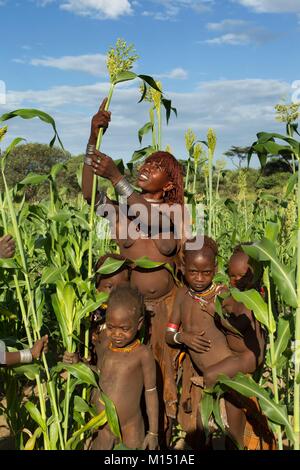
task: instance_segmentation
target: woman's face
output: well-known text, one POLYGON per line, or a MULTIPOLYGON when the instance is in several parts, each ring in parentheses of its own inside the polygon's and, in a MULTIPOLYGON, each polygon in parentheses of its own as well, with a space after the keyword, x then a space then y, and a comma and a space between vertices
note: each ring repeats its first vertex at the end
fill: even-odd
POLYGON ((159 162, 152 161, 144 164, 139 171, 137 185, 145 192, 152 193, 156 193, 163 190, 170 182, 169 177, 166 172, 162 167, 159 162))

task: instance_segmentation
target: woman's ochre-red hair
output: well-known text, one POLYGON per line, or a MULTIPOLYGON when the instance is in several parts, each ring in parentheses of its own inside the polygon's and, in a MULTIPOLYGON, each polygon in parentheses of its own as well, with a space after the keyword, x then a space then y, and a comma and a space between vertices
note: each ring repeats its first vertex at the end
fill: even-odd
POLYGON ((164 198, 164 202, 171 203, 184 204, 184 195, 183 174, 181 165, 176 159, 173 155, 168 152, 158 151, 146 158, 145 163, 149 163, 154 162, 159 163, 162 168, 167 174, 173 184, 173 188, 165 193, 164 198))

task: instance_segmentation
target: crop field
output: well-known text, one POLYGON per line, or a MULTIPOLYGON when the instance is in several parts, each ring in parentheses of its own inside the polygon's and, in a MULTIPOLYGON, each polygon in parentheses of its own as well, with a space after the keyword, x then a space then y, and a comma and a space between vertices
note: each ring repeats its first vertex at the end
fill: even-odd
MULTIPOLYGON (((95 265, 100 255, 118 252, 105 220, 95 215, 94 207, 97 181, 95 176, 92 203, 88 206, 79 189, 77 196, 69 198, 58 180, 67 163, 56 163, 47 174, 30 173, 13 185, 9 185, 6 175, 8 166, 17 148, 23 143, 21 136, 6 147, 10 119, 40 119, 53 128, 54 136, 49 146, 63 146, 53 118, 44 112, 33 109, 20 109, 0 116, 1 162, 0 225, 1 235, 10 233, 16 241, 16 255, 10 259, 0 259, 0 337, 10 352, 29 347, 44 334, 49 334, 49 352, 33 363, 9 368, 1 368, 0 385, 0 409, 11 445, 16 449, 62 450, 83 449, 92 432, 107 422, 115 436, 122 438, 114 404, 102 393, 105 410, 100 415, 90 403, 91 392, 98 384, 97 375, 83 362, 70 365, 61 362, 63 351, 74 352, 81 348, 84 357, 88 358, 89 315, 108 299, 106 294, 97 292, 95 284, 95 265), (28 189, 45 187, 47 196, 37 201, 28 200, 28 189)), ((246 165, 237 174, 235 196, 222 190, 225 167, 224 161, 216 161, 215 155, 218 137, 213 129, 207 129, 207 135, 197 135, 189 128, 185 134, 186 155, 181 159, 185 172, 185 202, 191 207, 194 234, 199 226, 197 207, 203 209, 204 232, 217 241, 219 248, 217 281, 228 283, 227 264, 235 246, 244 243, 244 251, 255 261, 257 272, 261 272, 264 298, 254 290, 240 292, 234 289, 231 294, 250 309, 263 327, 267 340, 267 349, 262 373, 257 380, 241 373, 232 379, 222 375, 212 394, 206 393, 201 405, 205 427, 212 418, 217 428, 223 426, 214 403, 226 390, 231 389, 247 397, 256 397, 274 435, 278 449, 300 449, 300 136, 297 125, 299 106, 291 110, 291 119, 283 119, 282 134, 264 132, 258 128, 246 154, 250 165, 255 155, 264 169, 271 158, 290 162, 291 171, 276 191, 262 189, 248 197, 247 182, 250 172, 246 165)), ((131 71, 136 58, 133 48, 120 41, 108 54, 108 69, 111 86, 106 105, 108 110, 115 89, 122 81, 139 80, 141 84, 141 99, 149 102, 149 119, 138 131, 140 146, 129 163, 116 162, 123 173, 132 178, 138 165, 155 150, 161 149, 163 126, 176 116, 175 105, 163 93, 162 84, 147 75, 137 75, 131 71), (147 138, 151 144, 142 147, 147 138)), ((154 263, 145 257, 127 262, 144 269, 153 268, 154 263)), ((104 274, 113 273, 120 265, 116 260, 109 260, 99 271, 104 274)), ((173 439, 174 444, 180 433, 179 426, 174 426, 173 439)), ((105 137, 100 130, 97 145, 99 149, 105 137)), ((80 189, 82 164, 78 169, 78 184, 80 189)), ((109 195, 115 196, 113 186, 108 186, 109 195)), ((278 115, 282 117, 282 109, 278 109, 278 115)))

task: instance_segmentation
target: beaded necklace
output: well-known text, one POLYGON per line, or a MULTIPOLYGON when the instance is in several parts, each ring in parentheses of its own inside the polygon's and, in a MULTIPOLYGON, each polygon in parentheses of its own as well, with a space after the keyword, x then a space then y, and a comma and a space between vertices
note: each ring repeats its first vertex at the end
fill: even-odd
POLYGON ((213 282, 210 287, 208 287, 205 291, 199 292, 194 291, 192 288, 189 288, 188 290, 188 294, 197 302, 203 303, 206 304, 210 302, 204 298, 208 297, 213 293, 215 292, 216 286, 213 282))
POLYGON ((138 338, 131 346, 127 346, 122 348, 114 348, 112 347, 112 343, 109 344, 109 349, 114 352, 120 352, 118 353, 124 352, 128 352, 128 353, 132 351, 137 348, 140 344, 140 340, 138 338))

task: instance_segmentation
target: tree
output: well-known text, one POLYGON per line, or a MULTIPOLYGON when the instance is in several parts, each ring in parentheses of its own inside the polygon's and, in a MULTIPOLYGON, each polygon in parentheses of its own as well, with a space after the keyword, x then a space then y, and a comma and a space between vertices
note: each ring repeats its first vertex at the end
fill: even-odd
POLYGON ((247 162, 248 154, 250 150, 250 147, 244 147, 232 146, 228 151, 223 154, 228 157, 236 168, 240 169, 244 166, 242 165, 247 162), (238 160, 238 164, 234 161, 237 159, 238 160))

